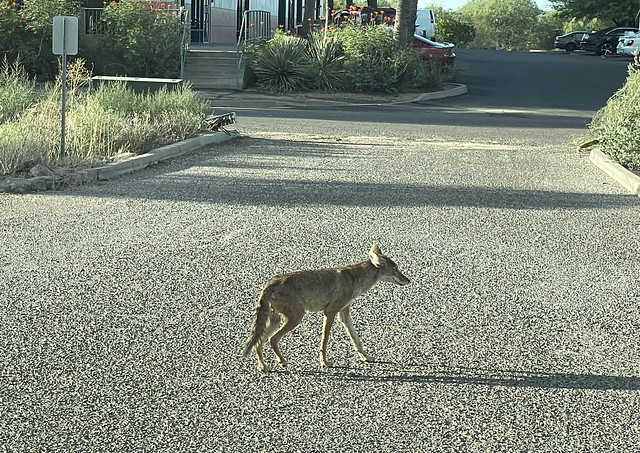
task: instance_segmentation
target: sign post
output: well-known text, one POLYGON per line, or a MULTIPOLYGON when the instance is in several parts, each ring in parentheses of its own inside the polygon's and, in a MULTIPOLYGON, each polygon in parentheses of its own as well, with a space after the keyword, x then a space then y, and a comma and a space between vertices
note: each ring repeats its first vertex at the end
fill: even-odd
POLYGON ((54 55, 61 55, 61 75, 62 95, 61 118, 60 155, 61 161, 65 156, 65 127, 66 105, 66 89, 67 85, 66 78, 66 59, 67 55, 76 55, 78 51, 78 18, 74 16, 55 16, 53 19, 53 30, 52 51, 54 55))

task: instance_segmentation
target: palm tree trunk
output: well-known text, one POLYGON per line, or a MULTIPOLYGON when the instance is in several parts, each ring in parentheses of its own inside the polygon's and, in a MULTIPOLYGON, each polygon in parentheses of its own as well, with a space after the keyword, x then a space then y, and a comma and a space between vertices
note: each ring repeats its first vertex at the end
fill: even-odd
POLYGON ((415 30, 415 26, 417 6, 417 0, 398 0, 397 3, 396 13, 394 29, 394 35, 395 39, 401 47, 409 47, 412 43, 415 30))

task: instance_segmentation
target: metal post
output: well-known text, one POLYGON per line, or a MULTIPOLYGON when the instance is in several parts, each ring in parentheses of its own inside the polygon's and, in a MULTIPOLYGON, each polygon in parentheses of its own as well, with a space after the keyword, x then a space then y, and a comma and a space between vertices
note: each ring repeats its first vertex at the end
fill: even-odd
POLYGON ((63 160, 65 156, 65 128, 66 106, 66 87, 67 83, 66 76, 66 52, 63 51, 62 58, 62 99, 61 126, 60 149, 60 159, 63 160))
MULTIPOLYGON (((60 159, 63 160, 65 156, 65 134, 66 100, 66 87, 67 83, 66 78, 66 47, 63 38, 61 62, 62 60, 62 98, 61 125, 60 148, 60 159)), ((63 19, 62 26, 63 33, 62 34, 64 38, 65 32, 66 19, 63 19)))
POLYGON ((53 16, 52 54, 61 56, 61 89, 61 108, 60 160, 64 159, 65 155, 65 128, 66 106, 67 76, 66 68, 67 62, 67 55, 76 55, 78 51, 78 18, 74 16, 53 16))

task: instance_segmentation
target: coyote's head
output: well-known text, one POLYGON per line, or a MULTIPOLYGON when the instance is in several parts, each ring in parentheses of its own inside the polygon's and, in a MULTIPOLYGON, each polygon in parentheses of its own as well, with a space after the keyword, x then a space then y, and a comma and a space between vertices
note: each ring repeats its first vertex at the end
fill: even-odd
POLYGON ((369 256, 371 263, 378 269, 378 273, 380 281, 392 282, 402 286, 406 285, 411 281, 400 272, 396 263, 385 255, 383 255, 379 247, 375 242, 373 244, 369 252, 369 256))

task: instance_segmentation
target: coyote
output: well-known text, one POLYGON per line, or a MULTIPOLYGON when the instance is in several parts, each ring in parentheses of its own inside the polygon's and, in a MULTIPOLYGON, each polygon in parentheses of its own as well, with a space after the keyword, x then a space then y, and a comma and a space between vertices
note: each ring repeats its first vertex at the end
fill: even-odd
POLYGON ((262 350, 264 341, 268 339, 279 363, 285 367, 287 363, 278 347, 280 339, 299 324, 306 311, 324 311, 324 319, 320 355, 320 363, 324 368, 333 366, 325 357, 330 330, 337 314, 362 361, 373 361, 365 353, 360 339, 352 324, 350 310, 353 299, 365 293, 379 281, 393 282, 402 286, 406 285, 410 282, 399 270, 395 262, 383 255, 378 245, 374 243, 369 252, 369 260, 346 267, 296 272, 273 277, 262 290, 254 313, 249 337, 246 342, 243 355, 247 356, 252 350, 256 353, 259 371, 266 371, 262 350), (282 319, 285 321, 279 326, 282 319))

